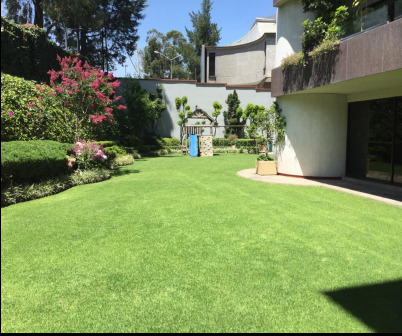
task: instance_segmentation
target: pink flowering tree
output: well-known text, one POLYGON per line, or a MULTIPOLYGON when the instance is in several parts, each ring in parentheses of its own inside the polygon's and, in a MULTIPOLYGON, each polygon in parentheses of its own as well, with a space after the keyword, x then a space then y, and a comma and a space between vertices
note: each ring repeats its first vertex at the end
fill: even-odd
POLYGON ((116 109, 126 109, 125 105, 119 105, 117 102, 121 97, 112 98, 120 84, 114 77, 112 73, 107 74, 99 69, 91 67, 87 62, 83 62, 77 58, 67 57, 62 58, 58 56, 58 60, 61 67, 61 71, 50 70, 50 85, 54 92, 62 101, 64 106, 74 115, 75 123, 75 138, 77 142, 85 136, 85 131, 91 124, 96 125, 105 122, 114 123, 113 112, 116 109))

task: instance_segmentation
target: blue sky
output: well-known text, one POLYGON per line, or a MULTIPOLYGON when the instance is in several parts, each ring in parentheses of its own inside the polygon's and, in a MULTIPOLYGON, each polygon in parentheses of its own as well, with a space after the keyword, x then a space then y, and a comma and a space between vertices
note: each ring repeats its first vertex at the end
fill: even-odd
MULTIPOLYGON (((221 40, 218 45, 227 45, 237 40, 243 36, 248 32, 256 17, 262 17, 275 14, 277 10, 272 6, 273 0, 214 0, 212 11, 212 22, 217 23, 221 29, 221 40)), ((189 13, 193 11, 196 12, 200 10, 202 0, 148 0, 148 6, 144 11, 145 17, 141 22, 139 29, 139 35, 140 39, 138 45, 139 49, 143 49, 146 45, 146 35, 148 31, 154 28, 163 33, 173 30, 177 30, 181 32, 186 36, 185 27, 192 29, 189 13)), ((119 66, 115 72, 115 76, 124 76, 125 72, 134 76, 135 72, 129 58, 126 62, 127 68, 119 66)), ((132 59, 135 64, 136 61, 136 55, 132 59)))

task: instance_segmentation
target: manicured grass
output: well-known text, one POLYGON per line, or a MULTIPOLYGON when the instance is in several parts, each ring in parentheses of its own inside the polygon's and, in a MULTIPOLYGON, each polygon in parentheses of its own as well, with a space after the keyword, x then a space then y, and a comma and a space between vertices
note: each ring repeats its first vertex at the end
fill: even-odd
POLYGON ((236 171, 254 166, 255 155, 221 155, 210 158, 166 157, 137 160, 134 166, 122 168, 119 174, 104 182, 76 187, 54 196, 15 205, 2 209, 1 248, 1 332, 338 332, 401 331, 400 314, 402 267, 402 208, 323 188, 270 185, 236 177, 236 171))

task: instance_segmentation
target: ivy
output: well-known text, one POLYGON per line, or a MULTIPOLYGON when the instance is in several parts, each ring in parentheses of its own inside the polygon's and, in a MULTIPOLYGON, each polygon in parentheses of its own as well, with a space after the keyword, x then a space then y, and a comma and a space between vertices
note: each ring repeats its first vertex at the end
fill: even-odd
POLYGON ((59 69, 59 65, 57 61, 57 55, 66 56, 69 54, 54 43, 48 40, 44 30, 35 26, 24 27, 1 17, 1 71, 5 73, 31 80, 40 82, 44 82, 48 80, 47 72, 50 68, 59 69))

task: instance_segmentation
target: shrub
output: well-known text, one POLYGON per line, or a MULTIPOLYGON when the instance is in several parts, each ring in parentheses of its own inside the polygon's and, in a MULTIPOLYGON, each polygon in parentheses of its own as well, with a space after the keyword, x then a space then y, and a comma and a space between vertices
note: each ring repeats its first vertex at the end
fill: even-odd
POLYGON ((57 98, 49 94, 50 87, 36 85, 32 82, 21 78, 8 75, 1 73, 1 141, 51 140, 62 142, 74 142, 74 120, 72 115, 69 110, 65 108, 57 98))
POLYGON ((134 164, 135 161, 133 155, 129 154, 127 154, 125 155, 117 156, 112 162, 111 164, 112 168, 120 166, 125 166, 134 164))
POLYGON ((69 166, 78 168, 80 170, 93 169, 91 168, 101 167, 102 165, 106 165, 107 156, 103 150, 103 145, 98 145, 93 141, 77 141, 72 149, 74 157, 69 159, 69 166))
POLYGON ((114 159, 118 156, 127 154, 127 151, 123 148, 119 146, 115 145, 111 146, 104 149, 106 155, 107 155, 109 161, 113 160, 114 159))
POLYGON ((62 58, 57 56, 61 69, 60 71, 50 70, 50 85, 59 99, 70 110, 74 117, 75 135, 76 142, 80 140, 87 134, 90 124, 95 125, 101 124, 107 120, 110 124, 114 123, 113 110, 125 110, 126 106, 116 103, 122 96, 117 96, 111 99, 114 94, 116 89, 120 86, 120 82, 114 78, 112 73, 107 74, 99 69, 91 67, 87 62, 84 63, 76 57, 66 57, 62 58))
POLYGON ((165 146, 170 147, 180 146, 180 139, 176 138, 172 137, 174 138, 163 138, 163 142, 165 146))
POLYGON ((164 145, 163 139, 160 137, 154 134, 148 133, 142 139, 145 145, 148 146, 152 147, 154 149, 162 149, 164 145))
POLYGON ((95 144, 100 145, 102 145, 104 149, 105 148, 112 147, 114 146, 118 146, 119 144, 119 142, 117 141, 95 141, 95 144))
POLYGON ((110 178, 110 173, 107 169, 101 168, 95 168, 87 170, 78 172, 79 173, 72 174, 70 177, 72 187, 73 186, 99 182, 110 178))
POLYGON ((234 144, 235 144, 237 148, 255 146, 255 140, 253 139, 237 139, 234 141, 228 138, 213 138, 213 146, 222 147, 227 146, 231 146, 234 144))
POLYGON ((1 205, 2 207, 22 202, 49 196, 60 192, 74 186, 90 183, 99 182, 110 178, 110 174, 109 170, 96 168, 96 169, 84 171, 70 176, 64 175, 52 178, 42 182, 31 184, 26 183, 6 188, 1 190, 1 205))
POLYGON ((47 71, 51 68, 58 68, 58 64, 56 58, 57 55, 65 56, 69 54, 54 43, 48 40, 46 32, 42 29, 37 27, 29 28, 23 27, 6 19, 1 16, 1 71, 13 75, 36 81, 44 81, 48 80, 47 71))
POLYGON ((68 168, 67 163, 67 151, 71 149, 72 145, 59 143, 54 141, 47 141, 37 140, 35 141, 18 141, 1 143, 1 180, 7 185, 16 182, 33 182, 59 175, 66 172, 68 168))

